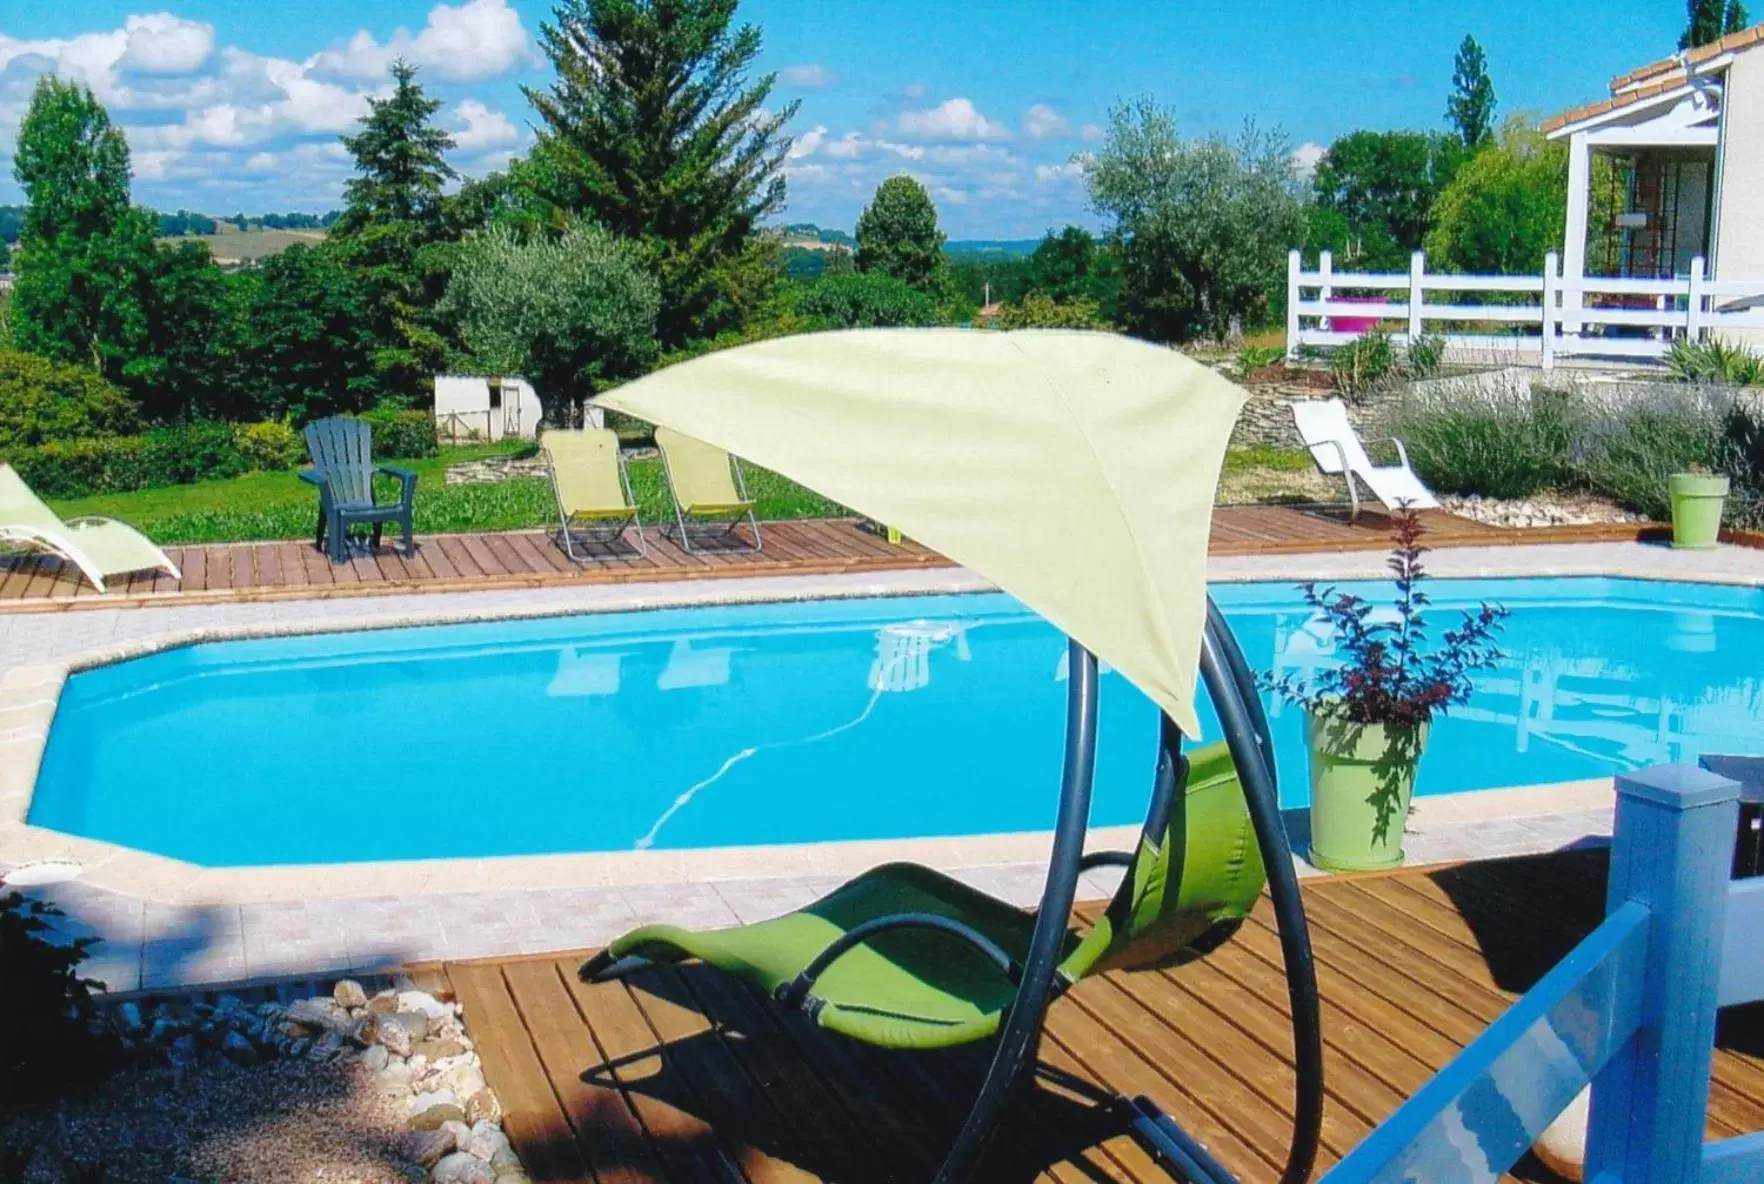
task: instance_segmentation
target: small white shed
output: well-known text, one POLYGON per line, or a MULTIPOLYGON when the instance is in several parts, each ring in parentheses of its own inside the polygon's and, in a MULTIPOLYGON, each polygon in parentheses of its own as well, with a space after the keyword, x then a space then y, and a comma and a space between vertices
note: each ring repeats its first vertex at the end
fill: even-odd
POLYGON ((511 376, 457 375, 436 375, 434 379, 434 411, 439 435, 446 440, 497 440, 507 437, 536 438, 543 419, 543 407, 531 385, 523 378, 511 376))

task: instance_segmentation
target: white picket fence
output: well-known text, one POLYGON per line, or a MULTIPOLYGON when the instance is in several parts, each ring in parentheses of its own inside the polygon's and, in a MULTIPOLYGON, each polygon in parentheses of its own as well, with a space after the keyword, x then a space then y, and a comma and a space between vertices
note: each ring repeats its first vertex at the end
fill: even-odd
POLYGON ((1354 341, 1375 320, 1399 345, 1422 335, 1439 335, 1454 354, 1535 355, 1546 370, 1565 355, 1629 358, 1662 358, 1678 336, 1699 340, 1718 330, 1764 330, 1764 281, 1707 278, 1703 257, 1694 258, 1686 278, 1642 279, 1587 276, 1569 283, 1561 274, 1558 254, 1550 252, 1542 276, 1477 276, 1427 272, 1422 252, 1413 253, 1408 274, 1335 272, 1330 252, 1321 253, 1316 271, 1305 271, 1299 250, 1289 253, 1286 350, 1290 359, 1306 347, 1330 348, 1354 341), (1461 303, 1468 294, 1517 294, 1518 302, 1461 303), (1342 290, 1402 294, 1388 297, 1342 297, 1342 290), (1353 331, 1342 331, 1341 321, 1358 322, 1353 331))

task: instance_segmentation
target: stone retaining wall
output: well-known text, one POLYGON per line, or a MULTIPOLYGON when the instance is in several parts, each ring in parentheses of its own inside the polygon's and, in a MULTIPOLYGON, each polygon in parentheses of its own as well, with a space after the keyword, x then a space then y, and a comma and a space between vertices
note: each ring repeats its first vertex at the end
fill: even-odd
MULTIPOLYGON (((1287 382, 1251 383, 1245 386, 1249 396, 1231 438, 1231 447, 1265 447, 1292 451, 1303 446, 1297 433, 1290 407, 1293 402, 1337 397, 1334 392, 1306 385, 1287 382)), ((1367 440, 1390 435, 1388 428, 1402 395, 1401 387, 1348 402, 1349 419, 1367 440)))

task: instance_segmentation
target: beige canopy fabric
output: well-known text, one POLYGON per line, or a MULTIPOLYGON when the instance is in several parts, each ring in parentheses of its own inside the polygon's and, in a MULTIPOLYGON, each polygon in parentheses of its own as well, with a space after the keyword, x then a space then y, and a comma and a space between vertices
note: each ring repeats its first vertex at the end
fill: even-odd
POLYGON ((1213 497, 1228 438, 1245 396, 1238 387, 1175 351, 1111 334, 1074 331, 930 329, 829 332, 767 341, 714 353, 655 373, 599 397, 603 406, 709 441, 891 526, 991 580, 1112 665, 1161 706, 1189 736, 1198 734, 1194 698, 1205 606, 1205 562, 1213 497))

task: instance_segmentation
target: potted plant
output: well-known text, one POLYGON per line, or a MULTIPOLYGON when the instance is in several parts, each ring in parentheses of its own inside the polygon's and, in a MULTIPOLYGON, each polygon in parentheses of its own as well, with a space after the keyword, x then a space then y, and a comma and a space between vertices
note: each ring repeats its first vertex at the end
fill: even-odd
POLYGON ((1420 519, 1411 509, 1395 514, 1389 565, 1394 581, 1393 612, 1375 615, 1374 604, 1356 595, 1311 583, 1300 585, 1307 605, 1329 623, 1344 663, 1303 682, 1290 675, 1264 675, 1263 686, 1306 712, 1311 798, 1310 862, 1328 871, 1375 870, 1403 863, 1402 836, 1418 765, 1432 720, 1469 699, 1472 672, 1495 665, 1502 656, 1494 641, 1508 610, 1486 603, 1432 641, 1424 614, 1430 600, 1424 591, 1420 519))
POLYGON ((1684 549, 1708 549, 1717 545, 1725 500, 1729 492, 1729 477, 1710 473, 1703 465, 1693 465, 1690 471, 1669 476, 1669 493, 1674 547, 1684 549))

